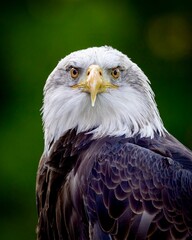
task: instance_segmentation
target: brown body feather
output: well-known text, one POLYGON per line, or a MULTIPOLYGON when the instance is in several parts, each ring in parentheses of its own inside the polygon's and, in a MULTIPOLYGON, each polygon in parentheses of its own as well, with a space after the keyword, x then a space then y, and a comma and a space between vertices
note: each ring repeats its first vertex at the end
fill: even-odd
POLYGON ((82 133, 76 134, 76 130, 71 130, 52 145, 49 157, 42 156, 38 169, 37 182, 37 202, 39 218, 37 229, 38 240, 66 240, 70 239, 74 240, 101 239, 105 240, 144 239, 154 240, 161 239, 167 240, 172 239, 192 239, 192 153, 170 135, 163 137, 157 135, 153 138, 142 138, 138 135, 132 138, 118 137, 107 137, 93 140, 91 134, 82 133))

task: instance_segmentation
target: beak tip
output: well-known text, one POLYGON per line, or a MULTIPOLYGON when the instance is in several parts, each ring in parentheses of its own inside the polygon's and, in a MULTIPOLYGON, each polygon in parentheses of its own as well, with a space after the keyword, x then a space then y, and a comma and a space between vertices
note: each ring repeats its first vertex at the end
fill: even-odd
POLYGON ((91 106, 94 107, 95 105, 96 100, 97 96, 97 94, 95 93, 91 93, 91 106))
POLYGON ((95 101, 91 101, 91 106, 94 107, 95 105, 95 101))

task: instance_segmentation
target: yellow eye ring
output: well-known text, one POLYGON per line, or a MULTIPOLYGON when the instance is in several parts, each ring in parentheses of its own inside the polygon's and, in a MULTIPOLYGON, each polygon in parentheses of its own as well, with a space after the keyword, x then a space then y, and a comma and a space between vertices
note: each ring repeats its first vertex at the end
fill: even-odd
POLYGON ((76 79, 78 77, 79 73, 78 69, 73 67, 70 69, 71 78, 72 77, 74 79, 76 79))
POLYGON ((116 68, 112 70, 111 74, 114 79, 118 79, 120 75, 120 70, 117 68, 116 68))

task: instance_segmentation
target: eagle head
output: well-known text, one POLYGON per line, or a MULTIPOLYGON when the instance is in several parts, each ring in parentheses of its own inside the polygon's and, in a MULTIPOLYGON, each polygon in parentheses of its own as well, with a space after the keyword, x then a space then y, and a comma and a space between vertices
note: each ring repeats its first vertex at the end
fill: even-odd
POLYGON ((147 137, 153 137, 155 132, 163 134, 165 130, 158 111, 154 98, 154 94, 150 86, 150 82, 142 70, 125 55, 117 50, 107 46, 90 48, 74 52, 62 59, 47 79, 44 89, 44 103, 42 107, 45 136, 45 150, 48 150, 50 143, 60 138, 64 133, 70 129, 77 129, 77 132, 82 132, 92 133, 94 138, 102 137, 107 135, 112 136, 119 136, 124 135, 128 137, 138 134, 147 137))

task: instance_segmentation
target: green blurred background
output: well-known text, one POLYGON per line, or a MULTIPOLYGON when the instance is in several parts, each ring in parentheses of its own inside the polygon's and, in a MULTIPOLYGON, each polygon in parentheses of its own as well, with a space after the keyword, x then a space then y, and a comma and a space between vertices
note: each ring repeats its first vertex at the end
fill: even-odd
POLYGON ((183 143, 192 149, 192 109, 191 104, 192 100, 191 63, 192 43, 190 13, 190 1, 144 1, 140 0, 114 1, 83 1, 73 0, 69 1, 53 0, 41 1, 33 0, 19 1, 1 3, 1 25, 0 50, 1 82, 0 89, 1 119, 0 129, 1 133, 0 186, 0 240, 7 240, 12 239, 27 240, 35 239, 35 230, 37 219, 35 203, 35 181, 38 162, 43 150, 43 137, 40 110, 42 103, 42 90, 47 77, 59 60, 72 51, 93 46, 110 45, 125 53, 142 68, 151 81, 161 115, 167 129, 183 143))

